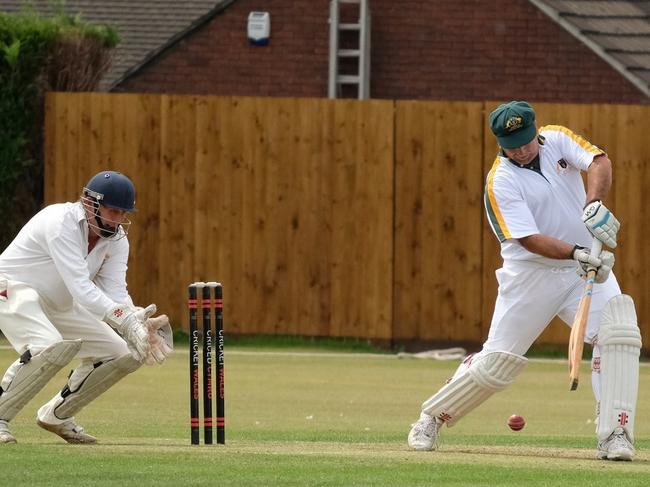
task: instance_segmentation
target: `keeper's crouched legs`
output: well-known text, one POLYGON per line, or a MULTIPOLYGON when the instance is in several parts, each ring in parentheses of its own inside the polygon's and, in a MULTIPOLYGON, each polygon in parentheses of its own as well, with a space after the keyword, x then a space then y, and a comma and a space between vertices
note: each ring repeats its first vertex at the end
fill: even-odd
POLYGON ((81 346, 81 340, 61 340, 38 352, 33 355, 31 349, 24 352, 18 360, 11 365, 0 382, 0 443, 16 443, 15 439, 9 430, 8 424, 18 413, 47 383, 57 372, 71 361, 78 352, 81 346))
POLYGON ((95 443, 97 439, 84 432, 82 428, 75 423, 74 416, 84 407, 127 375, 138 369, 142 365, 129 353, 115 359, 94 363, 91 359, 86 359, 70 374, 67 385, 47 403, 38 410, 37 421, 39 426, 60 436, 70 443, 95 443))
POLYGON ((419 420, 413 425, 408 438, 408 445, 415 450, 430 450, 435 449, 440 427, 445 423, 451 426, 490 397, 494 393, 503 389, 512 384, 527 362, 525 357, 511 353, 495 351, 489 352, 482 352, 468 356, 460 365, 449 382, 436 393, 422 404, 422 412, 419 420))

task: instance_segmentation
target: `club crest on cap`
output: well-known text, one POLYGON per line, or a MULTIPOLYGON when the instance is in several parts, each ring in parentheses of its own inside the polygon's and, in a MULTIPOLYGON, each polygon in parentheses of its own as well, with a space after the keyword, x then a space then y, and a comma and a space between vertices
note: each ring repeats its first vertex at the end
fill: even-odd
POLYGON ((500 105, 489 114, 488 121, 491 130, 496 137, 499 144, 502 148, 511 149, 523 146, 531 142, 535 137, 537 133, 534 110, 528 102, 515 100, 500 105))
POLYGON ((518 116, 512 116, 506 121, 505 125, 506 131, 511 132, 515 131, 519 129, 523 126, 523 121, 522 117, 518 116))

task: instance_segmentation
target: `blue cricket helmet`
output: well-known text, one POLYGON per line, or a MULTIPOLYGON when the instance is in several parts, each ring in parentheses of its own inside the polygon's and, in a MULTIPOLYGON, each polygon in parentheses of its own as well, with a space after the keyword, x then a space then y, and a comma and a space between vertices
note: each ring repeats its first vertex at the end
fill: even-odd
POLYGON ((121 173, 114 171, 102 171, 91 178, 83 190, 86 195, 100 204, 107 207, 123 210, 129 212, 134 212, 138 210, 135 207, 135 187, 132 181, 128 177, 121 173))

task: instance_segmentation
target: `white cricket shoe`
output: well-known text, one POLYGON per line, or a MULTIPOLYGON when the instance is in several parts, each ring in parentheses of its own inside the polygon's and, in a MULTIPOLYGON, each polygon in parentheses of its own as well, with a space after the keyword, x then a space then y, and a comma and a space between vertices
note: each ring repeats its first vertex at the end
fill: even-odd
POLYGON ((408 444, 412 449, 420 451, 427 451, 434 450, 437 446, 437 441, 439 434, 439 424, 437 419, 429 415, 422 413, 418 421, 413 424, 408 436, 408 444))
POLYGON ((8 422, 4 421, 5 420, 0 420, 0 444, 13 444, 17 443, 16 439, 11 433, 9 429, 8 422))
POLYGON ((55 433, 69 443, 74 444, 94 444, 98 441, 96 438, 84 432, 83 428, 75 423, 73 419, 69 419, 64 422, 57 424, 51 424, 42 422, 41 420, 37 420, 37 425, 48 431, 55 433))
POLYGON ((63 419, 58 418, 54 413, 55 408, 64 400, 57 394, 47 403, 40 408, 37 413, 37 425, 46 430, 56 434, 62 438, 67 442, 73 444, 94 444, 98 442, 96 438, 84 432, 84 428, 76 424, 74 417, 63 419))
POLYGON ((597 457, 600 459, 628 461, 632 460, 635 454, 635 450, 623 429, 619 427, 615 429, 607 439, 598 443, 598 452, 597 457))

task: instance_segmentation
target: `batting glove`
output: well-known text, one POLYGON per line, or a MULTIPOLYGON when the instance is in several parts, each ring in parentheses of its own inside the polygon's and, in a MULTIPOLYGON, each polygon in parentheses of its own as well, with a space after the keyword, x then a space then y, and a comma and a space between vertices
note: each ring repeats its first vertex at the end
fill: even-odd
POLYGON ((620 223, 607 207, 599 199, 588 204, 584 209, 582 219, 588 229, 595 237, 606 245, 611 248, 615 248, 617 244, 616 237, 618 231, 620 227, 620 223))
POLYGON ((589 270, 596 269, 595 283, 602 283, 607 280, 615 262, 615 258, 613 253, 608 251, 602 251, 597 259, 589 254, 589 249, 576 245, 572 253, 574 260, 578 261, 579 265, 576 271, 579 276, 583 279, 587 279, 587 274, 589 270))

